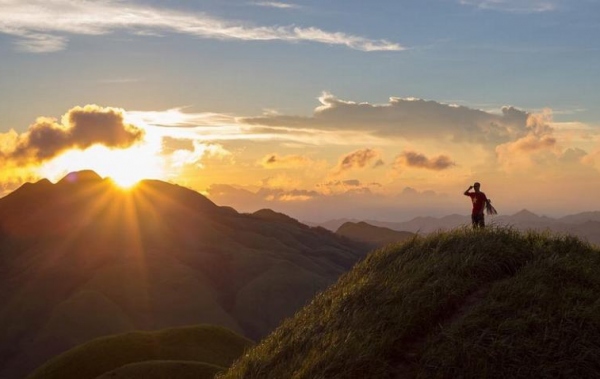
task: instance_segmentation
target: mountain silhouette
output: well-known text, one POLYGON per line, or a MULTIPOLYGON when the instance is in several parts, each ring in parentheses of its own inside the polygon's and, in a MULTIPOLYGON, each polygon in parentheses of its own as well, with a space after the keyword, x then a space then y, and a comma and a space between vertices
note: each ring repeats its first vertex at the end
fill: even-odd
POLYGON ((157 180, 144 180, 130 190, 120 190, 108 179, 103 179, 91 170, 69 173, 55 185, 46 180, 26 184, 0 200, 0 377, 21 377, 55 355, 97 337, 135 330, 153 330, 200 323, 220 325, 255 340, 260 339, 350 268, 369 251, 369 245, 340 237, 322 228, 312 228, 284 215, 266 209, 253 214, 241 214, 229 207, 220 207, 194 190, 157 180))
POLYGON ((365 222, 361 222, 355 223, 351 222, 347 222, 340 226, 336 233, 338 235, 370 244, 375 248, 384 246, 388 244, 402 242, 414 236, 416 234, 410 232, 396 231, 388 228, 375 226, 369 224, 365 222))
MULTIPOLYGON (((600 211, 583 212, 558 218, 538 215, 526 209, 511 215, 503 215, 486 216, 486 224, 491 226, 515 228, 522 231, 532 230, 537 231, 545 231, 576 236, 594 244, 600 245, 600 211)), ((447 231, 464 226, 470 226, 471 222, 470 216, 453 214, 442 217, 417 217, 411 220, 403 222, 395 222, 371 220, 351 220, 355 223, 365 222, 371 225, 399 231, 418 233, 423 235, 439 231, 447 231)), ((336 231, 345 223, 350 221, 345 219, 338 219, 312 225, 321 226, 329 230, 336 231)))

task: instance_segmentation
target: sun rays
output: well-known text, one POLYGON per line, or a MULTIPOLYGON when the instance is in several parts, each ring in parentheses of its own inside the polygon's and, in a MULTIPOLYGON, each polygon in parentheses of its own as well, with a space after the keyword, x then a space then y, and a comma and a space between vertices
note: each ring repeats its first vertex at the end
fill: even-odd
POLYGON ((141 180, 149 178, 158 179, 164 179, 166 175, 164 171, 163 161, 154 151, 146 145, 135 146, 127 149, 111 149, 101 145, 97 145, 83 151, 79 150, 71 150, 44 165, 40 169, 41 176, 56 180, 69 172, 84 170, 92 170, 102 177, 110 178, 115 184, 122 188, 130 188, 141 180))

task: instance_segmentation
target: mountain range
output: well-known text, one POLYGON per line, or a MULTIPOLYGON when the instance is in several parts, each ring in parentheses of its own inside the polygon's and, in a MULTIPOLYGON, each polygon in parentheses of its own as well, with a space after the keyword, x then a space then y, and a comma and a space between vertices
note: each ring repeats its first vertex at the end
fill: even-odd
MULTIPOLYGON (((510 227, 523 231, 527 230, 546 231, 562 234, 568 234, 576 236, 595 244, 600 244, 600 211, 594 211, 579 213, 558 218, 554 218, 538 215, 525 209, 511 215, 502 215, 486 216, 486 224, 491 226, 510 227)), ((471 224, 470 216, 454 214, 442 217, 418 217, 406 222, 391 222, 372 220, 338 219, 316 224, 312 223, 306 223, 315 226, 319 226, 336 232, 344 224, 350 222, 356 223, 363 222, 373 226, 383 227, 397 231, 402 231, 423 234, 427 234, 438 231, 445 231, 471 224)))
MULTIPOLYGON (((0 200, 0 378, 20 378, 55 356, 100 337, 142 330, 152 331, 197 324, 218 325, 254 341, 261 340, 364 258, 372 249, 392 243, 415 239, 415 234, 427 234, 471 224, 468 215, 450 215, 442 218, 422 217, 399 223, 365 220, 335 220, 319 225, 309 226, 281 213, 266 208, 250 214, 240 213, 230 207, 218 206, 202 195, 187 188, 157 180, 146 180, 129 190, 123 190, 91 171, 69 173, 55 185, 46 179, 26 184, 0 200)), ((488 217, 488 224, 519 230, 530 229, 572 234, 600 245, 600 212, 587 212, 554 219, 524 210, 513 215, 488 217)), ((155 369, 135 366, 136 370, 155 369)))
POLYGON ((288 216, 266 209, 250 214, 242 214, 229 207, 219 207, 200 194, 184 187, 156 180, 146 180, 129 190, 118 189, 109 179, 103 179, 90 170, 70 173, 54 185, 48 179, 26 184, 0 200, 0 378, 20 378, 55 355, 98 337, 138 330, 153 330, 202 323, 222 326, 253 340, 259 340, 347 271, 371 249, 371 244, 351 240, 320 227, 309 227, 288 216))

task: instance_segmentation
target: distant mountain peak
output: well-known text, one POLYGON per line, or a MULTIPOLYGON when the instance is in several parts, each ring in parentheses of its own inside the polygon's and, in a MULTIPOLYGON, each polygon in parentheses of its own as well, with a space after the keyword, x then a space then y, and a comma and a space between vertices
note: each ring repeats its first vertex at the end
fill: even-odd
POLYGON ((103 180, 95 171, 91 170, 84 170, 78 171, 68 173, 65 177, 60 180, 57 184, 70 184, 86 182, 99 182, 103 180))
MULTIPOLYGON (((47 186, 49 184, 53 184, 47 178, 43 178, 36 182, 35 181, 35 185, 47 186)), ((26 183, 24 184, 28 184, 30 183, 26 183)))
POLYGON ((261 209, 253 213, 254 216, 267 220, 277 221, 284 222, 299 223, 299 221, 285 214, 268 209, 261 209))
POLYGON ((363 221, 355 223, 353 222, 347 222, 340 226, 335 233, 338 235, 354 240, 370 244, 377 247, 383 246, 390 243, 402 242, 414 236, 414 233, 403 231, 398 231, 385 227, 376 226, 363 221))
POLYGON ((526 209, 522 209, 522 210, 514 214, 513 216, 520 217, 534 217, 536 218, 541 217, 536 214, 526 209))

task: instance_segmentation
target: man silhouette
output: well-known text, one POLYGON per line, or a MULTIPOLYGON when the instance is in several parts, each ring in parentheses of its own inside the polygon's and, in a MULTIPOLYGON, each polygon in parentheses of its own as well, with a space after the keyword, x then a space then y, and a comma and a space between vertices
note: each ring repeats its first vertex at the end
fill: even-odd
POLYGON ((469 196, 471 199, 473 204, 471 217, 472 221, 473 228, 485 228, 484 210, 486 205, 489 201, 484 193, 480 191, 480 183, 475 181, 474 185, 469 187, 464 193, 465 196, 469 196), (469 191, 474 188, 474 193, 469 191))

